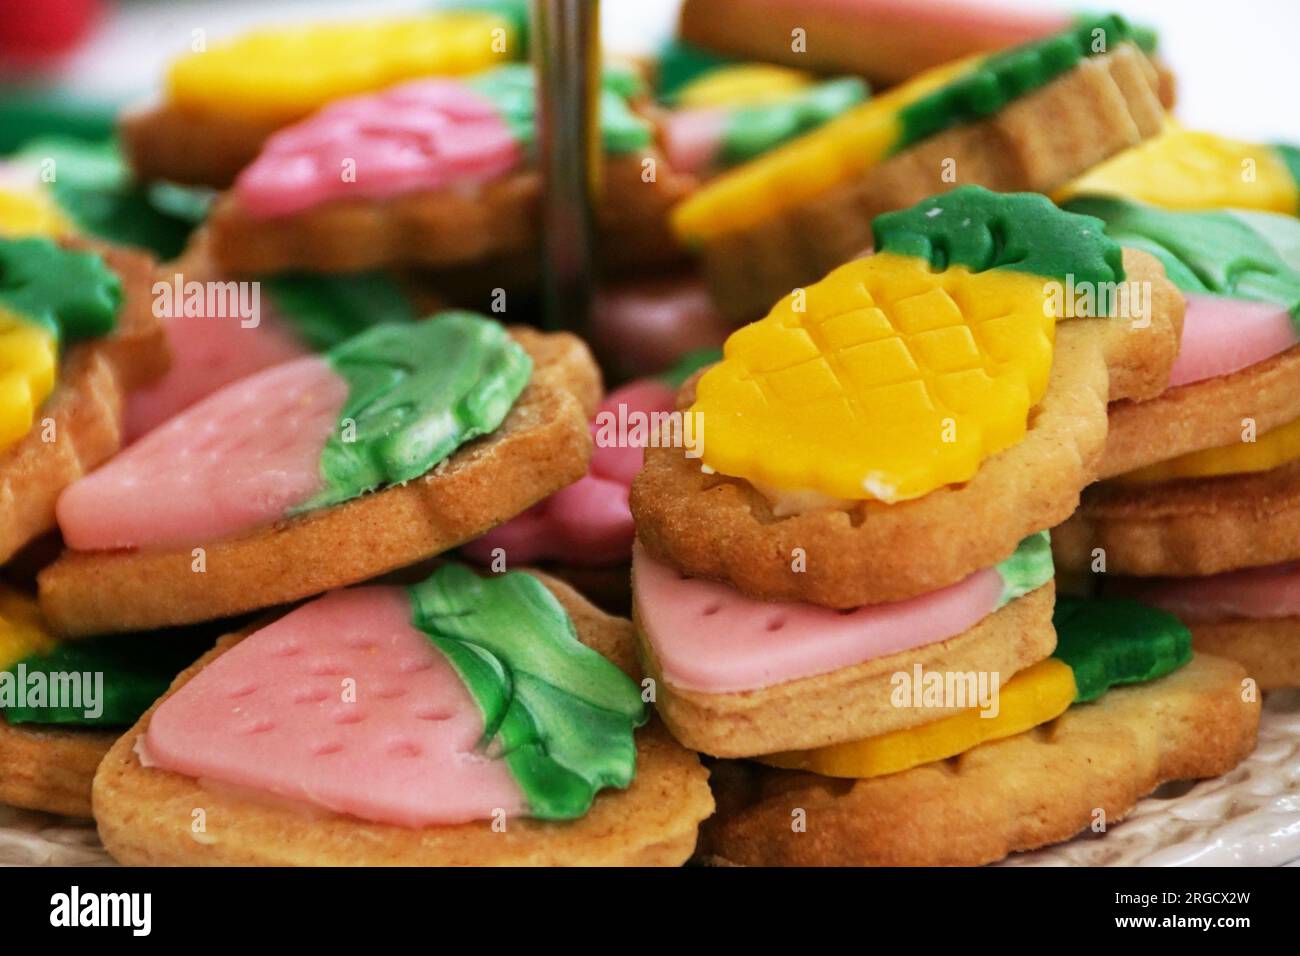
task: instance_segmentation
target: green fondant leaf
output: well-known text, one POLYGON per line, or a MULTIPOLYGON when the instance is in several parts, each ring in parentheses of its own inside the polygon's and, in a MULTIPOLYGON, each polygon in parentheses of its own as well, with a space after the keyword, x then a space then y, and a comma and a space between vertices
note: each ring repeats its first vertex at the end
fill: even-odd
POLYGON ((50 240, 39 238, 0 240, 0 305, 44 327, 61 342, 106 335, 114 329, 123 294, 120 279, 99 256, 89 252, 64 249, 50 240))
POLYGON ((1013 554, 998 564, 996 569, 1003 582, 1003 590, 998 603, 999 608, 1037 589, 1054 578, 1054 565, 1051 551, 1049 532, 1045 530, 1024 538, 1013 554))
POLYGON ((895 152, 952 126, 992 115, 1017 98, 1045 85, 1089 56, 1111 51, 1117 45, 1133 38, 1132 28, 1119 16, 1107 15, 1098 17, 1084 17, 1061 33, 988 56, 940 88, 898 111, 902 133, 894 148, 895 152))
POLYGON ((723 140, 722 159, 724 164, 729 165, 746 161, 762 154, 781 144, 821 125, 867 99, 868 89, 864 81, 853 76, 823 82, 770 102, 737 108, 729 115, 723 140))
POLYGON ((379 325, 326 352, 327 361, 349 386, 338 427, 322 451, 321 474, 326 487, 316 496, 294 511, 298 513, 343 502, 381 486, 400 483, 421 476, 469 440, 492 432, 501 424, 531 377, 532 361, 501 325, 471 313, 449 311, 416 323, 379 325))
POLYGON ((131 726, 167 689, 177 674, 211 647, 217 635, 213 630, 189 630, 170 633, 114 635, 64 642, 47 654, 30 656, 5 670, 16 682, 22 675, 31 689, 34 675, 40 675, 47 687, 72 686, 73 675, 90 675, 88 680, 99 683, 100 713, 87 717, 86 712, 92 702, 83 697, 78 707, 75 700, 47 698, 39 707, 29 697, 25 706, 0 707, 8 723, 102 726, 131 726))
POLYGON ((547 819, 572 819, 584 814, 601 787, 628 787, 635 774, 636 752, 633 731, 648 718, 636 684, 612 663, 581 643, 564 608, 538 579, 521 571, 481 578, 461 565, 447 565, 409 590, 414 623, 451 662, 484 715, 486 749, 504 758, 536 817, 547 819))
POLYGON ((262 281, 263 286, 278 314, 287 321, 305 344, 317 351, 327 350, 378 324, 412 322, 417 318, 411 301, 392 279, 382 273, 328 275, 313 273, 284 273, 262 281))
POLYGON ((1165 675, 1188 663, 1192 656, 1191 633, 1173 614, 1128 599, 1108 598, 1081 599, 1058 596, 1053 621, 1057 634, 1057 647, 1053 655, 1070 666, 1075 674, 1078 703, 1094 700, 1113 686, 1150 681, 1165 675))
POLYGON ((879 215, 872 223, 876 251, 923 258, 938 272, 958 263, 978 273, 992 269, 1005 269, 1061 280, 1072 275, 1075 283, 1110 283, 1124 280, 1121 245, 1107 235, 1101 220, 1060 210, 1043 195, 1027 193, 996 193, 972 184, 931 197, 908 209, 879 215))
POLYGON ((115 143, 108 141, 93 144, 70 138, 47 138, 28 143, 15 159, 44 171, 51 160, 54 179, 48 184, 57 203, 83 232, 113 242, 148 249, 163 258, 173 258, 183 249, 195 225, 203 218, 214 194, 211 190, 190 189, 170 184, 136 185, 115 143))
POLYGON ((1280 214, 1209 211, 1190 212, 1167 210, 1115 197, 1085 196, 1066 203, 1066 209, 1102 219, 1107 235, 1124 245, 1145 250, 1160 259, 1171 281, 1184 291, 1274 303, 1300 318, 1300 272, 1279 253, 1280 248, 1300 249, 1300 221, 1280 214))
MULTIPOLYGON (((515 139, 530 151, 536 143, 536 82, 533 68, 526 64, 510 64, 480 74, 466 81, 467 85, 493 101, 515 139)), ((651 130, 648 123, 632 111, 627 101, 629 97, 639 90, 640 82, 629 69, 609 65, 603 73, 598 106, 601 141, 605 151, 612 154, 622 154, 648 146, 651 141, 651 130)))

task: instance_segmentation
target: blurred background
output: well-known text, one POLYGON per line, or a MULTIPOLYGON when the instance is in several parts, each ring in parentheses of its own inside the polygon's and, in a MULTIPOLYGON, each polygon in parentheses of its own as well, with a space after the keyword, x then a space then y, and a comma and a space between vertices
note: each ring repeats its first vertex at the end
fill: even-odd
MULTIPOLYGON (((437 4, 422 0, 236 0, 0 0, 0 82, 9 96, 21 85, 28 96, 36 90, 86 100, 86 106, 112 107, 145 96, 157 88, 166 62, 189 48, 194 30, 204 30, 209 41, 240 32, 250 25, 424 10, 437 4)), ((1061 4, 1045 0, 982 0, 982 4, 1009 8, 1112 9, 1158 30, 1161 50, 1178 78, 1178 115, 1187 125, 1244 138, 1300 141, 1300 113, 1290 99, 1300 84, 1300 61, 1293 48, 1300 25, 1300 4, 1294 0, 1238 0, 1230 5, 1214 0, 1118 0, 1112 3, 1061 4)), ((679 0, 604 0, 602 29, 607 48, 621 52, 652 54, 670 37, 679 0)))

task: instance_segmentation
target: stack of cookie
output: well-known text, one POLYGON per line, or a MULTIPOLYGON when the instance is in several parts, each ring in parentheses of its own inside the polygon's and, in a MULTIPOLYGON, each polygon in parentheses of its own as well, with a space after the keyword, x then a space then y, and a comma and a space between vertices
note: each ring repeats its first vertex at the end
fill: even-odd
POLYGON ((713 767, 720 812, 705 826, 704 853, 720 861, 751 864, 976 864, 1067 838, 1092 823, 1096 807, 1113 821, 1166 778, 1223 773, 1253 747, 1259 703, 1241 696, 1242 667, 1211 657, 1191 659, 1189 634, 1175 619, 1136 605, 1057 609, 1062 641, 1053 629, 1053 570, 1046 530, 1069 516, 1105 453, 1108 402, 1152 400, 1164 390, 1176 355, 1184 301, 1154 256, 1109 239, 1101 220, 1057 209, 1045 196, 993 193, 969 185, 873 221, 873 253, 782 299, 767 316, 730 336, 722 360, 684 388, 678 406, 707 436, 700 461, 676 449, 650 449, 632 492, 639 542, 634 558, 635 619, 646 671, 655 679, 659 711, 677 739, 709 755, 753 761, 713 767), (1100 793, 1092 770, 1052 790, 1064 768, 1090 764, 1097 735, 1113 736, 1104 765, 1127 770, 1100 793), (1067 280, 1077 288, 1147 288, 1146 308, 1114 296, 1090 313, 1061 291, 1067 280), (1144 715, 1141 734, 1120 736, 1111 727, 1136 713, 1144 715), (1117 682, 1142 685, 1090 704, 1117 682), (1135 760, 1154 740, 1162 752, 1155 762, 1135 760), (1214 735, 1185 734, 1189 720, 1214 735))

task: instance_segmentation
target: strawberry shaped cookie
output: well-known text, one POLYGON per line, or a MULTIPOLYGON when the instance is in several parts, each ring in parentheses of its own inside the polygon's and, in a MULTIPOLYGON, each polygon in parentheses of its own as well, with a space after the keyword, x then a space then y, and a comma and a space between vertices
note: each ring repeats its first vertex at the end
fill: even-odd
POLYGON ((133 630, 211 619, 297 599, 414 563, 480 534, 584 474, 590 449, 584 401, 598 385, 598 374, 583 345, 571 336, 514 332, 471 313, 447 312, 420 322, 378 325, 319 355, 292 360, 226 386, 146 435, 102 469, 66 490, 59 501, 59 523, 69 550, 40 574, 41 601, 52 627, 68 635, 133 630))
POLYGON ((602 615, 563 585, 521 571, 482 579, 460 565, 446 565, 413 587, 366 587, 331 593, 252 633, 231 636, 180 678, 172 690, 107 757, 95 782, 94 807, 106 848, 121 862, 131 864, 678 865, 691 854, 699 821, 713 810, 705 773, 698 760, 652 723, 634 678, 628 622, 602 615), (208 807, 207 840, 190 837, 190 807, 208 807))

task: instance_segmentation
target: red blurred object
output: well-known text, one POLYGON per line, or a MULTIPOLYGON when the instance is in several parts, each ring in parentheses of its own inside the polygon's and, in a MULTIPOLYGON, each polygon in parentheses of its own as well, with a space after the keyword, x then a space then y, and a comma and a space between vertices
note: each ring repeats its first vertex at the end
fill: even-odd
POLYGON ((70 52, 84 40, 104 10, 101 0, 0 0, 0 60, 5 68, 40 65, 70 52))

